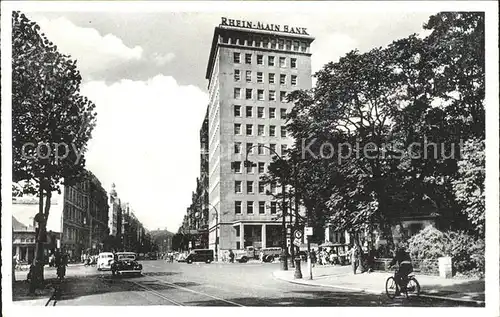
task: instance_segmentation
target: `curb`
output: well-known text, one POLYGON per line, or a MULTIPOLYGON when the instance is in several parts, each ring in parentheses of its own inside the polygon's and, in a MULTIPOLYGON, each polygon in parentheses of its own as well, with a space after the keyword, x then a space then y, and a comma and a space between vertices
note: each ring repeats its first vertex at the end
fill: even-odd
MULTIPOLYGON (((301 280, 292 280, 277 276, 273 271, 272 275, 274 278, 279 280, 294 284, 329 288, 350 290, 351 291, 357 291, 372 294, 380 295, 386 293, 383 291, 376 291, 368 289, 350 287, 330 285, 327 284, 311 283, 301 280)), ((448 297, 444 296, 433 295, 429 295, 424 293, 419 295, 421 297, 444 300, 452 301, 461 302, 473 303, 481 305, 485 305, 485 301, 469 299, 448 297)))

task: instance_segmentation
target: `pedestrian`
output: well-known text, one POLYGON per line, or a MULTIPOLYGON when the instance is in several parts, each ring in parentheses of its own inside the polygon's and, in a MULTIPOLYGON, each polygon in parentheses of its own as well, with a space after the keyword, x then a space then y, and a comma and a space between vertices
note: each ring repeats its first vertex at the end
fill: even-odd
POLYGON ((230 263, 234 263, 234 260, 235 256, 232 250, 230 248, 229 253, 230 263))
POLYGON ((260 249, 259 258, 261 263, 265 262, 264 261, 264 252, 261 250, 260 249))
POLYGON ((316 253, 314 249, 312 249, 310 253, 311 261, 312 266, 315 267, 316 262, 317 258, 316 257, 316 253))
POLYGON ((359 249, 358 244, 355 243, 352 247, 350 253, 351 257, 351 261, 353 269, 353 273, 356 274, 357 269, 359 265, 359 254, 360 250, 359 249))
POLYGON ((391 269, 397 263, 398 268, 395 274, 395 278, 397 286, 398 284, 396 295, 399 296, 401 289, 406 286, 406 281, 408 276, 413 270, 413 268, 410 255, 406 250, 403 244, 400 243, 395 252, 394 258, 392 260, 390 264, 391 269))
POLYGON ((367 265, 367 269, 368 273, 369 273, 373 272, 375 265, 376 252, 374 248, 371 244, 368 245, 367 262, 366 260, 367 265))

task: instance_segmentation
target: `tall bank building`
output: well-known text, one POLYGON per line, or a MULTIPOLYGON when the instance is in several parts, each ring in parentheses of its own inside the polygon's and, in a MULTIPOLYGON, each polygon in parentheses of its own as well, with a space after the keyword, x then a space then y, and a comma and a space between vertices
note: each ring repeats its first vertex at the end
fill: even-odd
POLYGON ((209 247, 221 251, 232 249, 241 249, 248 246, 261 247, 279 247, 282 243, 281 219, 276 219, 280 203, 272 200, 272 196, 266 194, 267 190, 277 192, 278 188, 266 188, 259 180, 260 176, 266 172, 273 155, 271 149, 280 155, 294 143, 285 127, 285 117, 293 105, 286 102, 286 95, 294 90, 311 88, 311 55, 310 46, 314 39, 308 34, 306 29, 287 25, 267 24, 222 18, 222 23, 215 28, 206 73, 209 91, 208 118, 208 167, 209 181, 208 190, 210 207, 209 226, 209 247), (245 167, 244 162, 248 151, 249 160, 257 165, 252 167, 245 167))

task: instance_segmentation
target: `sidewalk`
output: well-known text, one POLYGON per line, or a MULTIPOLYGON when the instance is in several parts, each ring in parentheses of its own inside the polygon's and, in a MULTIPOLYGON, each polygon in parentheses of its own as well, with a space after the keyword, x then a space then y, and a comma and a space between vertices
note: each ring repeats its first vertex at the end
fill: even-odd
MULTIPOLYGON (((278 279, 293 283, 315 286, 329 287, 354 291, 362 291, 367 293, 380 294, 385 293, 385 283, 387 279, 392 274, 388 272, 359 273, 354 276, 351 266, 335 266, 325 267, 317 266, 313 268, 313 280, 308 279, 307 265, 302 265, 302 271, 303 279, 294 279, 294 268, 287 271, 277 271, 273 272, 273 276, 278 279)), ((485 297, 485 281, 474 279, 446 279, 435 276, 419 275, 417 272, 416 277, 421 287, 421 296, 432 298, 464 302, 472 302, 477 304, 484 305, 485 297)))

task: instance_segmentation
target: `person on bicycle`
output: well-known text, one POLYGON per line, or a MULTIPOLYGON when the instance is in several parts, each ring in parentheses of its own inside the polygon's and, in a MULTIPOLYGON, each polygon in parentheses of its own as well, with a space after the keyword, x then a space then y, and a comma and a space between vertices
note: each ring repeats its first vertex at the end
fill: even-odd
POLYGON ((398 267, 394 277, 398 286, 400 286, 397 290, 396 295, 400 294, 401 287, 403 285, 402 281, 407 279, 408 275, 413 271, 413 267, 411 262, 411 258, 408 252, 407 252, 402 244, 400 244, 397 249, 394 257, 390 263, 390 267, 392 267, 397 263, 398 267))

